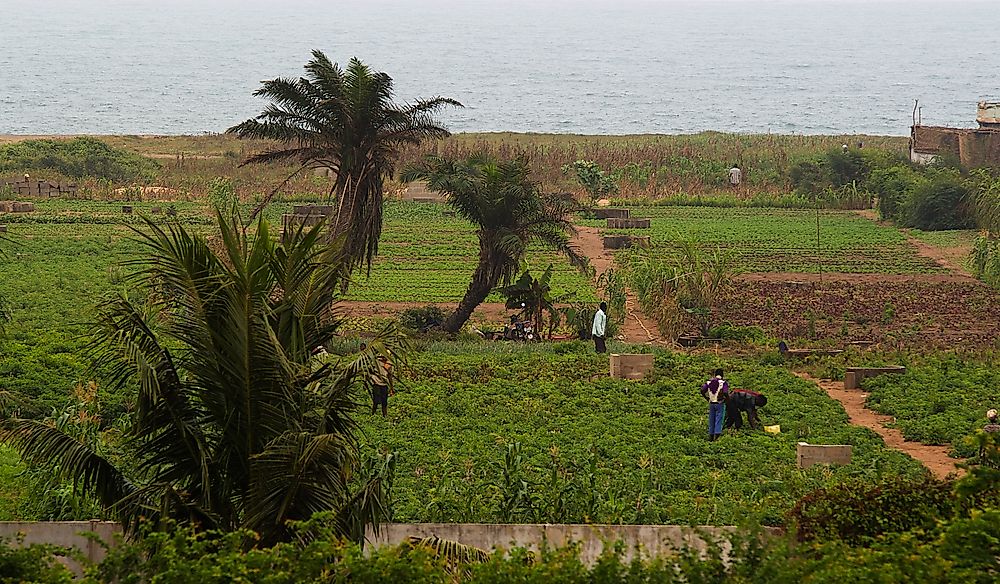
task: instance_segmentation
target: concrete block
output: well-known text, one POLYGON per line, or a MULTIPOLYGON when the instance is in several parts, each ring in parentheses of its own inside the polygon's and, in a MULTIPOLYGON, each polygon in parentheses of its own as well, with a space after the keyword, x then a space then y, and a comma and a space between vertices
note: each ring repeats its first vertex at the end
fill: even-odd
POLYGON ((0 224, 0 233, 6 233, 8 230, 8 228, 6 224, 2 224, 1 226, 0 224))
POLYGON ((598 209, 593 209, 594 216, 598 219, 604 219, 613 218, 626 219, 630 217, 630 209, 608 208, 600 208, 598 209))
POLYGON ((0 212, 4 213, 8 213, 12 212, 12 207, 13 203, 9 201, 0 201, 0 212))
POLYGON ((797 445, 797 464, 798 468, 808 468, 816 464, 830 464, 847 465, 851 463, 852 451, 852 445, 812 445, 800 441, 797 445))
POLYGON ((151 214, 159 214, 162 212, 162 208, 160 207, 152 207, 151 210, 151 214))
POLYGON ((415 181, 408 184, 402 194, 401 200, 417 202, 439 202, 444 203, 447 199, 447 195, 439 192, 428 189, 426 181, 415 181))
POLYGON ((293 215, 311 215, 326 217, 332 216, 336 212, 336 207, 331 205, 295 205, 293 208, 293 215))
POLYGON ((637 380, 643 379, 654 371, 654 354, 611 354, 609 358, 610 364, 610 376, 614 378, 637 380))
POLYGON ((651 227, 651 219, 645 218, 606 218, 607 223, 606 227, 610 229, 647 229, 651 227))
POLYGON ((845 389, 861 389, 861 382, 865 379, 885 374, 902 374, 906 373, 906 368, 902 366, 889 366, 885 367, 847 367, 845 374, 845 389))
POLYGON ((25 202, 13 202, 11 212, 16 213, 28 213, 34 211, 34 204, 25 202))
POLYGON ((133 210, 133 206, 122 206, 122 213, 125 214, 132 214, 133 210))

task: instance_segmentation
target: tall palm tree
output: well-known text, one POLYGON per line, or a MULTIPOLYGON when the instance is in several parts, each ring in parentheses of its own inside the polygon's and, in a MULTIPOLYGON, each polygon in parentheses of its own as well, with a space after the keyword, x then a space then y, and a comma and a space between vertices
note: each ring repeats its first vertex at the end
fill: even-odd
MULTIPOLYGON (((389 75, 373 70, 354 57, 344 71, 320 51, 314 49, 312 59, 305 66, 306 76, 298 79, 279 78, 264 82, 254 95, 271 101, 260 115, 226 130, 242 138, 278 141, 282 146, 248 157, 242 164, 294 161, 299 163, 299 171, 306 168, 325 168, 336 174, 329 195, 336 200, 336 213, 330 225, 332 235, 343 239, 347 267, 352 271, 366 264, 370 272, 371 261, 377 253, 382 226, 383 180, 393 174, 393 158, 402 145, 418 143, 423 140, 447 137, 450 133, 433 118, 433 113, 447 105, 462 106, 458 101, 439 97, 400 106, 393 101, 393 81, 389 75)), ((251 221, 270 200, 268 196, 251 215, 251 221)))
POLYGON ((448 204, 477 227, 479 242, 478 263, 469 286, 455 311, 446 319, 443 329, 448 332, 458 332, 474 311, 497 285, 508 285, 516 274, 532 244, 540 244, 565 255, 576 267, 589 274, 589 263, 569 242, 569 234, 576 233, 569 216, 581 208, 570 193, 548 194, 542 192, 539 185, 530 179, 527 163, 522 159, 501 162, 479 155, 460 161, 432 155, 426 158, 420 166, 409 169, 404 173, 404 180, 427 179, 429 189, 448 194, 448 204))
POLYGON ((332 511, 342 534, 360 540, 366 524, 376 524, 383 511, 383 477, 359 478, 359 456, 353 417, 355 381, 376 369, 378 353, 397 358, 404 347, 404 338, 387 329, 362 355, 317 359, 310 350, 329 341, 339 324, 333 302, 345 273, 341 249, 320 237, 321 226, 296 232, 283 244, 274 243, 267 221, 259 220, 255 236, 247 236, 238 217, 228 220, 219 212, 220 248, 217 252, 205 237, 191 234, 178 224, 164 229, 150 222, 138 233, 147 255, 134 261, 136 293, 119 295, 100 308, 92 333, 94 357, 116 387, 136 385, 135 407, 120 454, 114 457, 101 455, 106 450, 43 422, 16 419, 3 424, 0 438, 16 447, 30 464, 51 468, 95 498, 131 530, 142 519, 170 519, 223 530, 247 528, 259 533, 261 545, 289 538, 286 521, 305 519, 319 511, 332 511))

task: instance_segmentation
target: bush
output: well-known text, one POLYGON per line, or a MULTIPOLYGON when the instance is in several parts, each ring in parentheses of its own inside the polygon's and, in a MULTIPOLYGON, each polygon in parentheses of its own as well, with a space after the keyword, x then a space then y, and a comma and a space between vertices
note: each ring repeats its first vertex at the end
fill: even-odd
POLYGON ((881 220, 897 220, 901 205, 924 180, 912 167, 905 165, 896 165, 891 167, 872 170, 866 185, 868 189, 878 197, 878 207, 881 220))
POLYGON ((425 332, 442 327, 446 317, 445 313, 436 305, 429 305, 407 309, 400 314, 399 319, 401 326, 412 331, 425 332))
POLYGON ((901 218, 906 226, 913 227, 928 231, 974 228, 974 219, 970 207, 970 190, 958 173, 950 171, 936 171, 930 180, 920 183, 905 201, 901 209, 901 218))
POLYGON ((73 574, 65 567, 57 559, 68 554, 67 550, 55 546, 34 544, 23 548, 23 540, 12 542, 0 538, 0 584, 40 583, 45 584, 68 583, 73 582, 73 574))
POLYGON ((68 140, 30 140, 0 146, 0 173, 20 173, 36 171, 52 171, 66 177, 79 179, 89 177, 120 183, 152 179, 160 168, 157 162, 126 150, 114 148, 95 138, 89 137, 81 137, 68 140))
POLYGON ((851 544, 859 544, 884 534, 932 527, 938 520, 951 517, 954 513, 954 502, 951 483, 932 479, 921 482, 891 480, 876 484, 855 481, 817 490, 803 497, 788 513, 787 520, 796 528, 798 538, 802 541, 830 539, 839 539, 851 544))

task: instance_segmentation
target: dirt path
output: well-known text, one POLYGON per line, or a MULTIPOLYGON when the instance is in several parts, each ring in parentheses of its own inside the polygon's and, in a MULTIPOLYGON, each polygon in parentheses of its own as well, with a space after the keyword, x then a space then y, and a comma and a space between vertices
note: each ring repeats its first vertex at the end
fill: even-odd
POLYGON ((868 394, 860 390, 845 390, 842 382, 817 379, 805 373, 795 372, 796 376, 814 383, 826 391, 831 398, 841 403, 848 415, 851 424, 867 428, 880 435, 888 447, 903 452, 920 462, 938 478, 943 478, 952 473, 964 474, 963 470, 956 467, 957 460, 948 456, 949 447, 926 445, 905 440, 899 429, 886 427, 887 423, 891 422, 891 416, 880 415, 865 407, 865 400, 868 394))
MULTIPOLYGON (((950 272, 950 276, 959 281, 969 281, 975 279, 964 266, 964 262, 969 256, 971 252, 971 245, 961 245, 953 247, 943 247, 931 245, 912 236, 908 229, 899 229, 914 248, 918 255, 931 261, 950 272)), ((853 211, 858 215, 884 226, 895 227, 893 223, 880 220, 877 212, 873 208, 853 211)), ((922 277, 913 277, 911 279, 926 280, 928 276, 922 277)))
POLYGON ((938 265, 948 270, 956 276, 971 281, 975 280, 971 273, 963 266, 964 261, 971 255, 972 246, 940 247, 932 245, 915 238, 908 233, 904 232, 910 244, 913 245, 919 255, 933 261, 938 265))
MULTIPOLYGON (((638 299, 630 290, 626 290, 626 318, 622 328, 622 334, 628 343, 662 343, 656 325, 642 313, 638 306, 638 299)), ((603 248, 603 239, 599 228, 576 225, 577 233, 571 242, 584 256, 588 257, 598 275, 614 266, 614 256, 603 248)))

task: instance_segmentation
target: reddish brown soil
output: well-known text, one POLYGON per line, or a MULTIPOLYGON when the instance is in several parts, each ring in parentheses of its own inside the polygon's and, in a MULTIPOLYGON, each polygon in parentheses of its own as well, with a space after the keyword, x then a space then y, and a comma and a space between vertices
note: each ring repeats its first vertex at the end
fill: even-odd
POLYGON ((1000 297, 996 291, 981 283, 961 277, 929 280, 877 277, 825 279, 822 283, 815 278, 780 279, 769 276, 763 278, 745 277, 719 302, 718 319, 735 325, 760 326, 770 334, 797 345, 820 339, 830 340, 869 339, 890 347, 904 346, 922 350, 962 347, 978 348, 993 347, 1000 339, 1000 297))
POLYGON ((954 274, 963 276, 969 279, 974 279, 969 272, 964 266, 965 261, 969 256, 972 250, 971 245, 962 245, 954 247, 940 247, 929 244, 907 235, 908 240, 915 248, 918 254, 933 261, 954 274))
MULTIPOLYGON (((662 343, 656 325, 638 309, 638 300, 631 291, 627 291, 626 300, 626 318, 623 324, 621 334, 628 343, 662 343)), ((589 258, 595 272, 599 275, 615 265, 613 254, 603 248, 603 238, 598 227, 576 226, 577 232, 571 243, 583 255, 589 258)))
POLYGON ((888 447, 903 452, 920 462, 938 478, 943 478, 953 473, 961 475, 964 471, 956 466, 956 460, 948 455, 949 447, 926 445, 905 440, 898 429, 886 427, 892 421, 891 417, 878 414, 866 408, 865 403, 868 394, 859 390, 845 390, 842 382, 816 379, 805 373, 795 373, 799 377, 816 383, 833 399, 841 403, 849 417, 851 424, 867 428, 880 435, 888 447))

